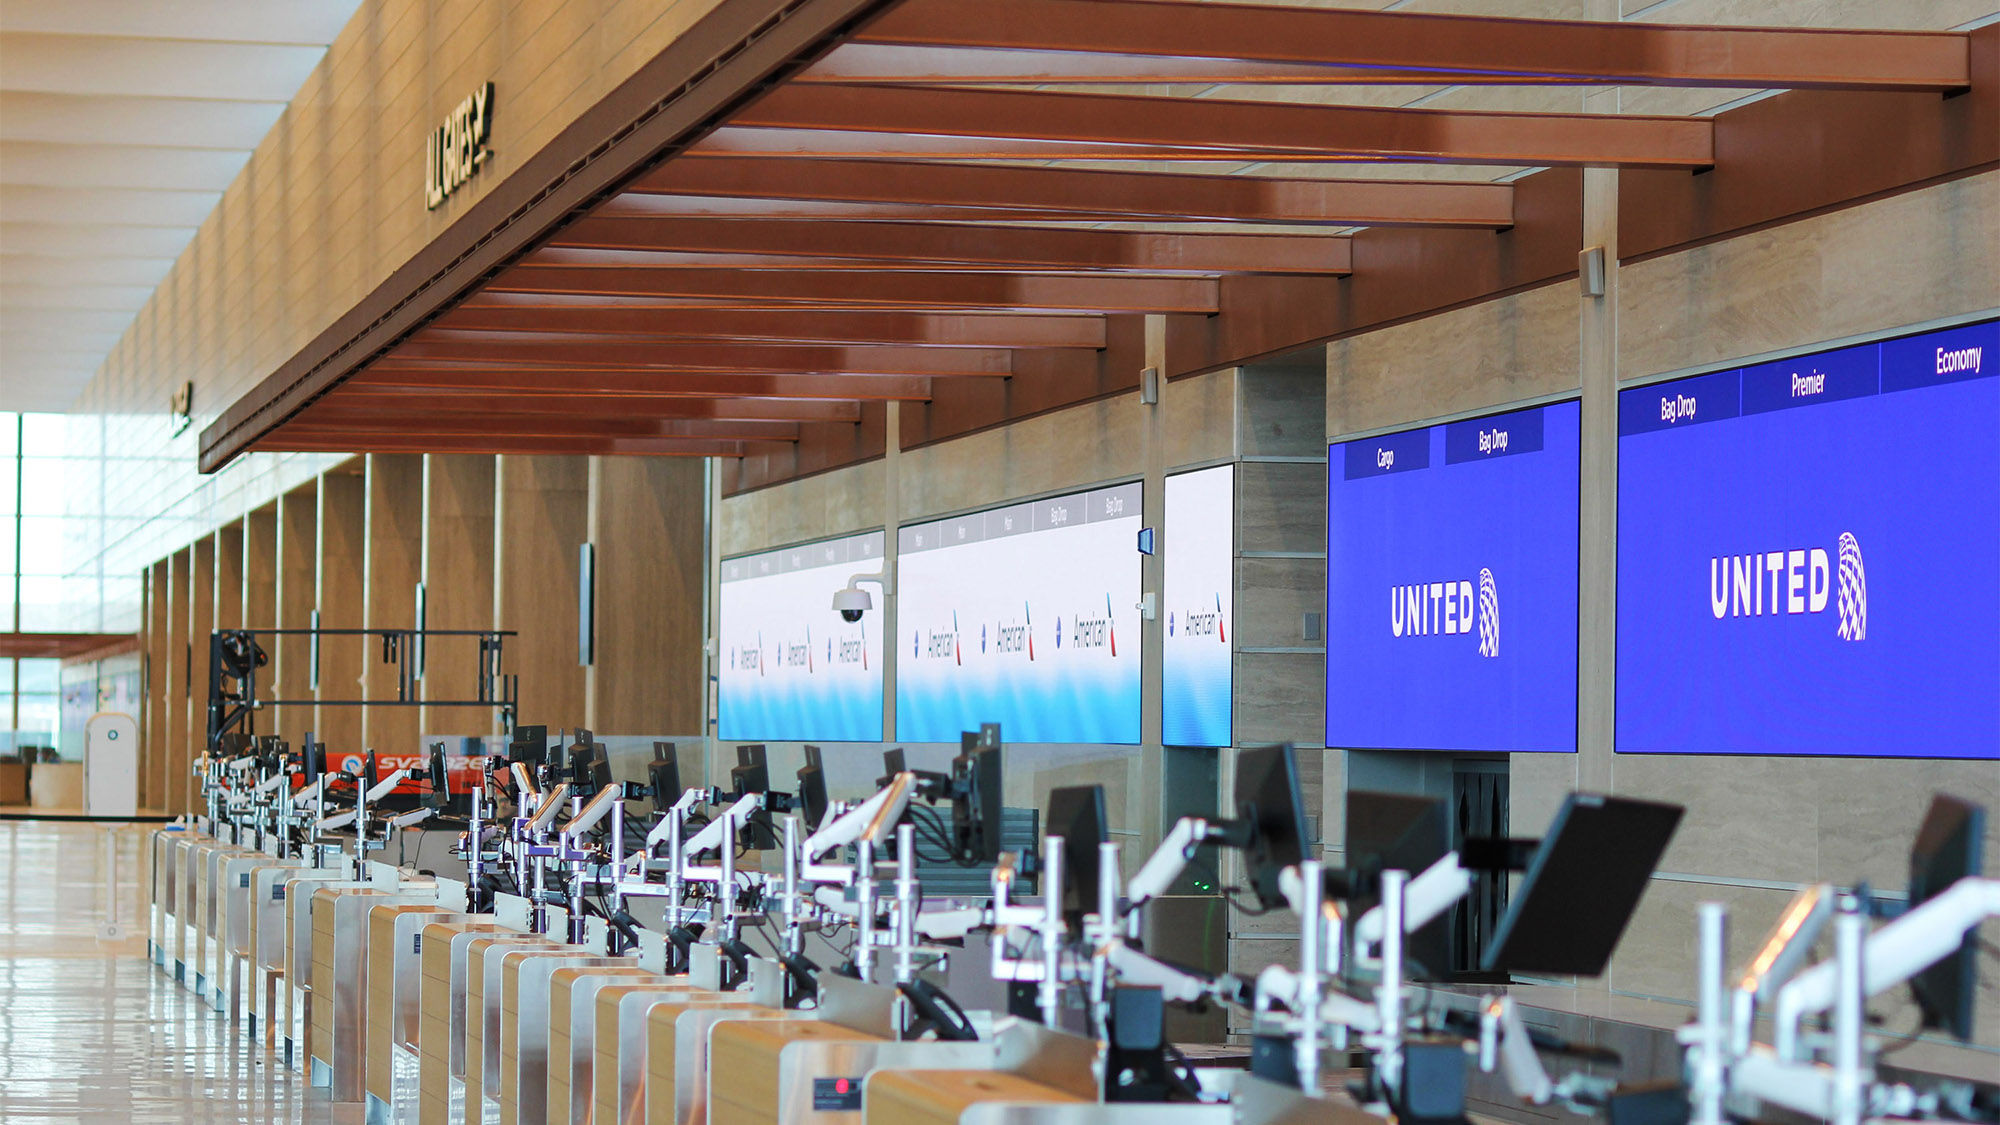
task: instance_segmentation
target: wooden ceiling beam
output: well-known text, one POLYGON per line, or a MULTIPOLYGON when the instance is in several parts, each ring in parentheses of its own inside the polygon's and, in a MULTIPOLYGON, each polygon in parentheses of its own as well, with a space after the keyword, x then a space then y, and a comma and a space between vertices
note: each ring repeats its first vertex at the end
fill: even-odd
POLYGON ((1513 224, 1513 187, 1499 183, 1410 180, 1328 180, 1186 173, 1116 172, 1050 167, 827 159, 792 165, 759 158, 691 154, 644 174, 605 210, 628 214, 642 204, 626 202, 657 195, 675 199, 723 199, 818 207, 902 205, 943 209, 939 217, 977 217, 1008 222, 1024 214, 1036 219, 1175 221, 1307 225, 1431 226, 1504 228, 1513 224))
POLYGON ((660 251, 691 254, 739 254, 858 260, 895 259, 949 266, 959 264, 1059 270, 1120 270, 1142 272, 1347 274, 1352 268, 1345 237, 1310 235, 1151 233, 1023 226, 991 226, 832 221, 802 224, 779 221, 641 217, 589 217, 572 224, 551 240, 554 247, 660 251))
POLYGON ((493 415, 532 415, 540 419, 572 422, 610 420, 693 420, 857 422, 861 416, 858 400, 759 397, 755 398, 633 396, 620 394, 492 393, 476 389, 388 395, 351 395, 344 391, 317 402, 291 424, 335 426, 388 420, 406 422, 415 417, 491 419, 493 415))
POLYGON ((683 438, 539 436, 529 433, 469 435, 406 435, 359 433, 344 435, 288 435, 284 426, 260 438, 251 452, 315 452, 338 453, 402 452, 483 454, 708 456, 737 457, 789 449, 795 443, 683 438))
POLYGON ((784 314, 669 308, 591 308, 519 310, 463 307, 439 319, 421 339, 461 330, 497 333, 566 333, 693 340, 734 340, 839 345, 870 344, 962 348, 1102 348, 1106 342, 1103 316, 930 315, 899 313, 797 311, 784 314))
POLYGON ((1674 25, 1611 21, 1562 21, 1421 12, 1388 12, 1220 3, 1161 3, 1156 0, 1012 0, 1002 7, 980 0, 920 0, 898 6, 867 26, 812 71, 866 73, 872 66, 883 80, 961 66, 964 78, 1054 81, 1111 80, 1124 58, 1136 63, 1124 80, 1198 81, 1205 69, 1218 81, 1312 81, 1311 73, 1324 69, 1323 82, 1411 82, 1514 85, 1554 82, 1685 87, 1942 91, 1965 88, 1970 82, 1969 38, 1962 33, 1674 25), (1260 64, 1278 69, 1238 79, 1217 63, 1260 64), (1052 73, 1033 77, 1045 54, 1077 56, 1052 73), (955 64, 950 55, 978 56, 955 64))
POLYGON ((558 343, 471 343, 423 336, 403 345, 370 369, 384 373, 454 364, 476 364, 524 371, 543 364, 559 370, 601 369, 634 372, 757 372, 810 374, 851 372, 932 376, 1004 376, 1012 373, 1012 352, 1007 349, 949 349, 882 346, 834 346, 720 342, 672 342, 572 344, 558 343))
POLYGON ((1217 310, 1218 293, 1214 279, 1112 275, 1094 277, 939 271, 860 272, 807 270, 755 272, 671 268, 626 270, 552 267, 515 267, 488 283, 490 292, 680 298, 714 301, 719 308, 741 300, 787 302, 806 308, 1018 310, 1051 313, 1211 313, 1217 310))
POLYGON ((1440 110, 1079 93, 826 84, 776 88, 696 146, 697 151, 770 156, 991 158, 1261 160, 1351 159, 1492 165, 1673 167, 1702 168, 1714 163, 1713 121, 1706 118, 1440 110))
POLYGON ((368 370, 343 385, 338 392, 340 402, 372 398, 409 398, 426 394, 472 392, 500 395, 543 395, 560 398, 623 396, 636 400, 767 396, 865 401, 925 401, 931 397, 931 381, 928 377, 861 374, 817 375, 774 373, 744 373, 724 374, 680 372, 629 373, 569 370, 368 370))
POLYGON ((592 418, 509 415, 478 417, 427 412, 411 415, 348 418, 336 421, 323 421, 312 411, 284 426, 284 431, 298 437, 334 441, 366 436, 470 436, 519 434, 575 437, 692 438, 723 440, 798 441, 798 422, 719 418, 592 418))

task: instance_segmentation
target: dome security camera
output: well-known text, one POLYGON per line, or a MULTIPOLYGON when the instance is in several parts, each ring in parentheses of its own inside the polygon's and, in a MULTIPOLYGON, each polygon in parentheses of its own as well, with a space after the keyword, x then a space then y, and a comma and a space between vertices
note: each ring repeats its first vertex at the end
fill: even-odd
POLYGON ((832 608, 840 613, 844 621, 851 623, 859 622, 865 612, 873 608, 871 595, 866 591, 851 585, 836 592, 832 600, 832 608))

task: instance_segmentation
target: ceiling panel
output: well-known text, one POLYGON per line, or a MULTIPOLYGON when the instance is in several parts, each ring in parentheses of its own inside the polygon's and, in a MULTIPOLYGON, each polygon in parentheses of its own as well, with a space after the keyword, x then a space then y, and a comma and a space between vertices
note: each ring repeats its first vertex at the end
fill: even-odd
POLYGON ((0 14, 0 265, 0 410, 60 410, 72 402, 122 335, 351 16, 358 0, 69 0, 59 3, 14 3, 0 14))
POLYGON ((134 145, 251 151, 282 114, 284 105, 276 102, 41 93, 29 91, 0 91, 0 141, 39 141, 75 145, 134 145))
POLYGON ((60 3, 14 4, 0 10, 0 32, 39 32, 91 36, 141 37, 150 39, 239 41, 324 47, 342 30, 356 6, 351 0, 202 0, 64 0, 60 3))
POLYGON ((248 159, 248 151, 6 141, 0 144, 0 173, 9 184, 94 188, 141 188, 222 192, 248 159))
POLYGON ((170 259, 178 255, 197 229, 192 226, 147 226, 129 225, 15 222, 11 212, 6 212, 8 221, 0 222, 0 245, 6 253, 61 257, 121 256, 170 259))
POLYGON ((217 191, 180 191, 121 189, 69 190, 39 185, 12 185, 0 180, 0 212, 9 226, 41 223, 113 226, 178 227, 192 231, 208 216, 222 195, 217 191))
POLYGON ((0 252, 0 275, 5 275, 10 285, 25 282, 54 286, 89 285, 122 285, 156 287, 172 266, 174 259, 104 256, 62 257, 0 252))
POLYGON ((0 73, 0 89, 49 93, 244 100, 285 104, 324 54, 322 47, 17 33, 0 36, 8 63, 0 73))

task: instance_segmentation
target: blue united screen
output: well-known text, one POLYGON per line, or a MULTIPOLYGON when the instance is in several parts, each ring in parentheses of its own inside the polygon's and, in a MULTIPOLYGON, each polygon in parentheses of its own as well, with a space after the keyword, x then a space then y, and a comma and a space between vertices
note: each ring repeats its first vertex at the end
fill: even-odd
POLYGON ((1990 322, 1631 389, 1620 394, 1616 737, 1623 752, 1978 758, 2000 758, 2000 365, 2000 324, 1990 322))
POLYGON ((1327 745, 1354 748, 1574 752, 1576 745, 1579 405, 1569 402, 1331 445, 1329 451, 1326 695, 1327 745))

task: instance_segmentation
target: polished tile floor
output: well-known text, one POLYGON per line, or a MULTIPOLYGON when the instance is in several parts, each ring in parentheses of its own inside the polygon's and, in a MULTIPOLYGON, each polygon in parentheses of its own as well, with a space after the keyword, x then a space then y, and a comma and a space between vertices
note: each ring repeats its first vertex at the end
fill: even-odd
POLYGON ((140 898, 140 845, 151 826, 123 827, 83 822, 0 821, 0 1122, 158 1125, 284 1122, 335 1123, 361 1122, 361 1106, 331 1106, 322 1092, 256 1048, 247 1037, 146 961, 146 922, 140 898), (99 929, 110 917, 107 841, 115 847, 117 920, 124 925, 123 939, 106 939, 99 929))

